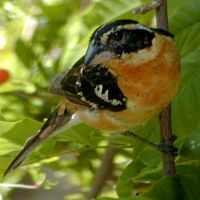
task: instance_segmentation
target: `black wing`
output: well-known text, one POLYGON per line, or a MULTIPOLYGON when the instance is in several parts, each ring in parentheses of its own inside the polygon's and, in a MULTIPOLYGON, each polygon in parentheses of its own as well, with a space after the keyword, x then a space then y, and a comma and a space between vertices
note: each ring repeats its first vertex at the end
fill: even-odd
POLYGON ((51 92, 59 95, 64 96, 68 99, 76 103, 83 105, 88 106, 94 109, 98 108, 103 109, 109 109, 113 111, 120 111, 126 109, 126 98, 118 86, 117 81, 117 77, 114 76, 112 72, 111 72, 102 64, 86 66, 83 63, 83 57, 66 73, 58 76, 57 81, 54 81, 51 87, 51 92))
POLYGON ((48 119, 38 133, 32 137, 28 139, 23 148, 14 159, 10 164, 4 173, 4 176, 10 171, 15 168, 19 166, 23 161, 31 152, 31 151, 44 141, 53 136, 56 132, 58 130, 65 126, 71 120, 72 116, 72 115, 67 109, 65 106, 65 104, 60 104, 52 113, 49 117, 48 119))

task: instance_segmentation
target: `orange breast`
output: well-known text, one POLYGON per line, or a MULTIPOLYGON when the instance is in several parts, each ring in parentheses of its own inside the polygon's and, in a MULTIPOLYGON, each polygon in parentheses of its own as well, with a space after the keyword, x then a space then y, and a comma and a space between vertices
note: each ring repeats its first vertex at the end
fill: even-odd
POLYGON ((119 86, 127 98, 127 109, 120 112, 113 112, 106 110, 102 112, 94 114, 84 113, 85 112, 80 113, 81 118, 88 124, 93 127, 106 130, 119 131, 128 129, 139 125, 144 122, 163 109, 172 99, 177 94, 180 77, 180 61, 178 52, 173 41, 169 37, 157 35, 157 38, 154 42, 152 47, 130 55, 124 56, 121 60, 117 59, 104 63, 106 65, 117 75, 119 86), (130 62, 132 58, 134 62, 130 62))

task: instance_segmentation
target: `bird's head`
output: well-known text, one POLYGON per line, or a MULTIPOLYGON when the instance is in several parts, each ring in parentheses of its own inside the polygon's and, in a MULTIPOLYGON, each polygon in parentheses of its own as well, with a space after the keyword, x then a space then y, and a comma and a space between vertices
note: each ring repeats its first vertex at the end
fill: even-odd
POLYGON ((157 29, 148 28, 140 24, 136 21, 132 20, 118 20, 99 27, 93 33, 89 42, 89 46, 86 53, 84 61, 85 65, 92 64, 98 64, 106 61, 112 59, 121 59, 123 55, 129 55, 133 53, 137 53, 140 50, 148 48, 152 46, 152 42, 155 36, 155 32, 160 32, 165 35, 172 36, 167 32, 157 29))

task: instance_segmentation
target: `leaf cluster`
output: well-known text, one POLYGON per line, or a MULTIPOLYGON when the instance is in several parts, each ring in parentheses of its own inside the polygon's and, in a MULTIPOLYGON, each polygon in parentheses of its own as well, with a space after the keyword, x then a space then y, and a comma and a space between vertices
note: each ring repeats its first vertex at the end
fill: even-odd
MULTIPOLYGON (((2 183, 12 182, 17 183, 24 180, 24 176, 28 174, 36 184, 42 184, 44 188, 55 187, 48 180, 49 174, 45 179, 43 173, 47 169, 52 171, 55 179, 59 181, 60 177, 64 178, 67 189, 70 185, 76 188, 75 192, 65 193, 67 199, 84 199, 91 187, 94 175, 100 165, 102 156, 108 146, 118 149, 114 158, 112 175, 106 183, 99 200, 195 200, 200 199, 200 192, 199 188, 200 180, 200 94, 199 86, 200 78, 200 0, 181 0, 181 6, 179 0, 168 0, 169 22, 170 32, 175 35, 175 40, 181 56, 181 84, 179 93, 172 103, 173 132, 178 138, 175 143, 179 150, 179 154, 176 160, 177 170, 177 177, 162 177, 162 162, 160 153, 153 149, 130 138, 120 135, 111 135, 107 133, 102 133, 83 124, 78 125, 72 128, 67 132, 50 139, 34 151, 32 155, 24 162, 22 167, 16 170, 5 179, 0 178, 2 183)), ((48 85, 56 74, 71 67, 75 61, 83 55, 87 46, 89 38, 94 29, 100 25, 112 20, 124 18, 133 18, 147 25, 152 25, 155 20, 153 11, 146 14, 133 16, 132 11, 135 7, 150 1, 140 0, 78 0, 26 1, 28 0, 12 1, 6 1, 0 2, 0 68, 6 69, 12 76, 6 84, 0 86, 0 111, 0 177, 11 160, 22 147, 27 138, 34 134, 42 125, 41 121, 46 118, 59 99, 48 93, 48 85)), ((159 142, 159 128, 156 116, 147 123, 133 130, 142 136, 154 142, 159 142)), ((10 190, 0 189, 0 193, 4 198, 8 198, 10 190)))

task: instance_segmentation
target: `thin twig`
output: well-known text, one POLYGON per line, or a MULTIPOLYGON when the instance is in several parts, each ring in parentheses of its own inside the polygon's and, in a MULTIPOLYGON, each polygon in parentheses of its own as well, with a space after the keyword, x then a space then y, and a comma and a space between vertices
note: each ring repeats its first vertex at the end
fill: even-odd
MULTIPOLYGON (((160 114, 160 135, 161 141, 164 141, 169 140, 173 137, 172 134, 171 115, 171 105, 168 105, 160 114)), ((166 30, 168 30, 168 26, 167 7, 167 0, 159 0, 161 4, 160 5, 156 10, 157 27, 166 30)), ((176 172, 174 157, 174 156, 172 153, 168 152, 169 153, 163 152, 163 171, 165 176, 175 176, 176 172)), ((173 146, 173 140, 171 143, 171 146, 173 146)))
POLYGON ((155 0, 150 3, 142 6, 136 7, 133 11, 134 16, 136 14, 144 14, 152 10, 154 10, 159 7, 161 2, 159 1, 161 0, 155 0))
POLYGON ((19 90, 10 90, 12 91, 8 91, 0 93, 0 95, 15 96, 25 100, 27 100, 35 98, 41 98, 41 96, 40 96, 35 93, 27 93, 23 91, 19 90))
POLYGON ((23 189, 27 189, 32 190, 37 189, 41 186, 36 184, 34 185, 30 185, 22 184, 18 184, 4 183, 0 183, 0 188, 12 188, 23 189))
POLYGON ((114 155, 115 155, 117 150, 115 149, 107 149, 105 153, 102 158, 101 165, 97 172, 96 173, 94 180, 94 182, 91 190, 87 198, 87 200, 91 200, 95 198, 101 191, 106 181, 111 175, 112 174, 113 162, 114 155))
POLYGON ((123 133, 123 135, 132 137, 136 139, 136 140, 141 142, 141 143, 149 145, 154 148, 158 149, 158 144, 156 144, 142 137, 141 137, 133 132, 131 131, 127 131, 123 133))

